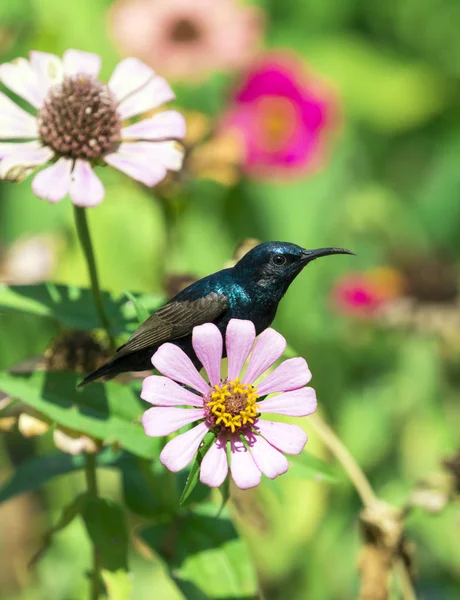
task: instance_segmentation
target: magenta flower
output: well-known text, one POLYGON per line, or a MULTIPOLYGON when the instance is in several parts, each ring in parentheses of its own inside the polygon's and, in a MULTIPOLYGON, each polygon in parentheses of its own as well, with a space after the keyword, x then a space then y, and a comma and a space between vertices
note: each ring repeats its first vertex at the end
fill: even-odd
POLYGON ((33 179, 32 190, 39 197, 56 203, 69 194, 73 204, 80 206, 95 206, 104 199, 104 187, 92 168, 96 164, 106 163, 148 186, 152 187, 164 179, 168 170, 180 170, 182 162, 182 151, 177 148, 175 140, 185 136, 185 121, 181 114, 172 110, 160 112, 149 118, 124 126, 122 121, 155 109, 174 98, 174 94, 166 81, 138 59, 128 58, 118 64, 107 85, 98 80, 101 63, 99 55, 68 49, 61 59, 51 54, 34 51, 30 53, 30 61, 23 58, 0 66, 0 82, 23 99, 36 111, 35 115, 22 109, 4 94, 0 92, 0 140, 9 140, 0 144, 0 177, 12 181, 20 181, 41 166, 51 161, 52 165, 38 173, 33 179))
POLYGON ((325 89, 313 75, 306 73, 301 64, 290 56, 281 54, 273 55, 269 54, 261 57, 246 76, 233 98, 232 105, 223 119, 223 128, 233 130, 241 137, 246 149, 246 158, 245 169, 249 174, 266 178, 303 174, 318 167, 323 160, 325 135, 331 128, 335 120, 335 102, 330 92, 325 89))
POLYGON ((184 468, 193 460, 205 435, 211 430, 217 438, 201 462, 200 481, 211 487, 219 487, 228 475, 227 445, 230 444, 230 470, 236 485, 243 489, 258 486, 262 474, 272 479, 286 472, 289 464, 283 453, 300 454, 307 441, 307 435, 300 427, 290 424, 261 420, 260 415, 264 413, 304 416, 314 413, 317 405, 315 391, 305 385, 311 380, 311 374, 304 358, 287 359, 256 386, 256 382, 282 355, 286 347, 286 340, 272 328, 267 329, 255 340, 255 328, 251 321, 232 319, 227 326, 225 340, 228 359, 227 377, 221 378, 221 364, 223 345, 222 335, 214 324, 208 323, 194 328, 192 337, 193 347, 207 374, 209 383, 200 375, 190 359, 180 348, 170 343, 163 344, 153 356, 152 363, 164 376, 151 376, 144 379, 141 397, 156 406, 147 410, 142 419, 145 432, 150 436, 164 436, 192 423, 198 423, 193 428, 179 435, 167 443, 160 455, 160 461, 170 470, 175 472, 184 468), (253 350, 244 374, 240 374, 252 349, 253 350), (183 384, 195 391, 191 391, 178 384, 183 384), (279 394, 266 399, 267 394, 279 394))

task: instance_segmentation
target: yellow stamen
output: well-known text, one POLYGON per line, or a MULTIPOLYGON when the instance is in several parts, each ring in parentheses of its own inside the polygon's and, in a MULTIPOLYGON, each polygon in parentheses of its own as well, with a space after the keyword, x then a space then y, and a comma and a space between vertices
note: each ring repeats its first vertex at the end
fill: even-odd
POLYGON ((213 390, 210 395, 210 400, 205 404, 210 410, 210 415, 215 416, 215 425, 220 425, 228 429, 233 433, 238 429, 250 423, 252 424, 258 412, 258 408, 257 401, 258 397, 256 388, 249 384, 242 383, 237 379, 234 381, 228 382, 221 386, 215 385, 213 390))

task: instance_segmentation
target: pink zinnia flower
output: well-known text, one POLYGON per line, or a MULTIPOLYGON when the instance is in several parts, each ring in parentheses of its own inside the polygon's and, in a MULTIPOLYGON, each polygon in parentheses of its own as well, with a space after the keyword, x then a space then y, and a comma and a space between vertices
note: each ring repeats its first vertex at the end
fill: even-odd
POLYGON ((299 62, 288 55, 279 54, 273 55, 269 54, 260 58, 251 69, 234 95, 231 106, 223 120, 223 128, 233 130, 241 136, 246 150, 245 170, 250 174, 263 177, 274 177, 302 174, 317 168, 324 158, 324 137, 336 120, 335 102, 330 92, 319 82, 315 76, 307 72, 299 62))
POLYGON ((115 4, 111 15, 110 28, 115 41, 125 53, 137 56, 169 77, 197 81, 207 76, 213 71, 227 69, 238 69, 246 66, 255 53, 263 32, 262 12, 254 6, 240 6, 236 0, 142 0, 122 0, 115 4))
POLYGON ((102 62, 98 55, 76 50, 66 50, 62 60, 51 54, 34 51, 30 53, 30 61, 23 58, 0 66, 0 81, 37 111, 35 116, 22 109, 4 94, 0 92, 0 139, 10 141, 0 144, 0 177, 12 181, 21 181, 39 167, 53 160, 52 165, 36 175, 32 183, 32 189, 37 196, 53 202, 59 201, 69 194, 74 204, 81 206, 95 206, 103 200, 105 189, 93 170, 92 165, 105 162, 148 186, 154 186, 165 178, 168 170, 179 170, 182 163, 182 152, 176 146, 175 140, 185 136, 185 122, 181 114, 172 110, 157 113, 153 117, 125 126, 121 122, 151 110, 173 99, 174 95, 168 83, 151 69, 136 58, 127 58, 118 64, 107 85, 97 80, 102 62))
POLYGON ((198 423, 193 428, 179 435, 167 443, 160 455, 161 462, 170 470, 176 472, 186 467, 193 459, 205 435, 212 430, 217 438, 201 462, 200 481, 208 486, 219 487, 228 475, 227 444, 230 444, 230 471, 235 482, 242 490, 259 484, 262 473, 272 479, 288 470, 288 461, 282 453, 299 454, 307 443, 307 434, 296 425, 263 420, 259 419, 262 413, 284 414, 290 416, 305 416, 313 413, 317 406, 315 391, 305 385, 311 380, 311 374, 304 358, 287 359, 256 386, 256 382, 282 355, 286 347, 286 340, 272 328, 267 329, 255 340, 255 328, 251 321, 232 319, 227 326, 225 341, 228 360, 227 377, 221 378, 221 363, 223 347, 222 335, 214 324, 208 323, 194 328, 192 339, 194 351, 205 369, 209 384, 199 373, 188 356, 174 344, 168 343, 162 345, 153 356, 152 363, 164 376, 151 376, 144 379, 141 397, 156 406, 147 410, 142 417, 145 434, 152 436, 164 436, 192 423, 198 423), (252 349, 251 356, 244 375, 240 373, 252 349), (265 395, 281 393, 266 400, 265 395), (195 391, 191 391, 178 384, 183 384, 195 391))

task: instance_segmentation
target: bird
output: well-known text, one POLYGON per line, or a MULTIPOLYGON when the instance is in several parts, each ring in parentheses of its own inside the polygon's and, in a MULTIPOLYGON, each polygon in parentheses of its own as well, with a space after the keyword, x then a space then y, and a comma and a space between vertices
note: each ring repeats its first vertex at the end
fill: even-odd
POLYGON ((308 250, 290 242, 264 242, 249 250, 232 268, 226 268, 193 283, 181 291, 150 316, 131 336, 128 341, 117 349, 113 358, 85 378, 77 387, 81 387, 102 377, 107 380, 126 371, 143 371, 152 369, 151 359, 156 350, 165 342, 170 342, 178 346, 190 357, 197 368, 202 367, 194 352, 191 340, 194 327, 209 322, 214 323, 224 335, 228 322, 233 318, 253 321, 257 335, 272 324, 280 301, 297 275, 310 263, 318 258, 336 254, 355 254, 348 250, 340 248, 324 248, 308 250))

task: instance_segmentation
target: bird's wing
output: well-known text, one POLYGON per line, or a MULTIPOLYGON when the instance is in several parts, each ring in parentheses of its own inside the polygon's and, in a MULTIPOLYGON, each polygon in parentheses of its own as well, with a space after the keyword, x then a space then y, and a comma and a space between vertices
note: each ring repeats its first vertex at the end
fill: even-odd
POLYGON ((132 335, 126 343, 117 350, 117 354, 123 355, 154 346, 183 337, 191 333, 194 327, 201 324, 213 321, 226 310, 228 304, 225 296, 212 291, 207 295, 196 300, 186 301, 175 301, 169 302, 148 318, 132 335))

